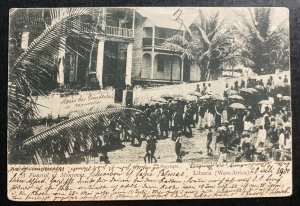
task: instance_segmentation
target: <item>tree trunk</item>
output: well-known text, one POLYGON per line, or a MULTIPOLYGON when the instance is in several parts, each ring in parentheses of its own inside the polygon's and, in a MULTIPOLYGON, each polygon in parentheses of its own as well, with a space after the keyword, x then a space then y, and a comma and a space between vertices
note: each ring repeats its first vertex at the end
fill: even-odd
POLYGON ((199 67, 201 72, 200 81, 208 81, 210 78, 210 72, 209 63, 208 61, 204 67, 199 66, 201 65, 199 63, 198 65, 199 67))
POLYGON ((205 81, 206 80, 205 69, 198 64, 198 65, 200 69, 200 81, 205 81))

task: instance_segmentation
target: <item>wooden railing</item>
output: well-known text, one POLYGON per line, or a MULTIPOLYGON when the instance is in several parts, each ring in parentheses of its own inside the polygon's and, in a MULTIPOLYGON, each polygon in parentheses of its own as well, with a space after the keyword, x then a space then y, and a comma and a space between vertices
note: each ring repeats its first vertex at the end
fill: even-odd
MULTIPOLYGON (((80 26, 80 32, 85 33, 90 33, 107 35, 112 36, 120 37, 133 38, 133 31, 132 29, 120 28, 121 27, 103 26, 104 25, 94 26, 93 24, 85 23, 76 23, 76 27, 80 26)), ((74 22, 70 22, 70 26, 75 26, 74 22)))
POLYGON ((18 16, 20 17, 16 18, 14 23, 18 25, 20 24, 24 24, 27 25, 25 24, 32 26, 45 26, 43 25, 48 24, 48 26, 51 22, 51 19, 49 18, 38 17, 32 16, 18 16))
MULTIPOLYGON (((92 24, 88 23, 72 21, 67 22, 67 27, 72 28, 76 27, 78 29, 79 27, 80 32, 83 33, 89 33, 102 34, 112 36, 120 37, 133 38, 133 29, 121 28, 120 27, 106 26, 100 25, 96 26, 92 24)), ((46 24, 50 25, 48 24, 52 23, 50 18, 32 17, 28 17, 24 16, 25 17, 20 17, 15 20, 16 22, 14 23, 19 24, 24 24, 38 26, 43 26, 46 24)))
POLYGON ((133 30, 131 29, 122 28, 118 27, 106 26, 105 30, 105 34, 107 35, 116 36, 124 37, 133 38, 133 30))

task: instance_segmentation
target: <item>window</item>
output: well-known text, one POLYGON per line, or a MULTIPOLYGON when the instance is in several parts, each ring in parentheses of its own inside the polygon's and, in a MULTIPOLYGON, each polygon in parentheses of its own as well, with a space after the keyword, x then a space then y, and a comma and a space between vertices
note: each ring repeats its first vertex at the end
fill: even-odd
POLYGON ((160 55, 158 55, 157 58, 158 58, 157 65, 157 71, 162 72, 164 72, 164 60, 162 56, 160 55))

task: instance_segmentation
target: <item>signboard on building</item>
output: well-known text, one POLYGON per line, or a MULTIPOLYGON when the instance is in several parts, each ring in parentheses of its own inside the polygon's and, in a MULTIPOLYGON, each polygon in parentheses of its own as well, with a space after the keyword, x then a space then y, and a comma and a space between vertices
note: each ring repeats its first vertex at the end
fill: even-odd
POLYGON ((104 109, 109 105, 114 104, 114 89, 110 89, 106 90, 88 91, 80 92, 77 94, 71 95, 67 95, 55 93, 45 97, 39 96, 35 98, 37 105, 38 113, 40 118, 52 117, 54 119, 61 117, 72 117, 103 109, 104 109))

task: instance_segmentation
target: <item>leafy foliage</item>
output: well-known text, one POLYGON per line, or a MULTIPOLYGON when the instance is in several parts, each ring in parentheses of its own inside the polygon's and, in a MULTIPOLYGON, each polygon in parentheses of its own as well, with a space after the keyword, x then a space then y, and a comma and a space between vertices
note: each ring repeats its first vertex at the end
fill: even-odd
POLYGON ((246 50, 242 49, 242 45, 236 44, 232 40, 232 34, 229 28, 225 26, 224 22, 220 18, 218 12, 214 15, 210 16, 205 15, 200 9, 198 17, 195 21, 190 27, 190 33, 184 37, 177 35, 170 38, 165 42, 164 47, 177 52, 182 52, 184 56, 188 57, 190 64, 195 63, 199 66, 201 73, 201 81, 209 80, 211 73, 221 70, 223 66, 237 64, 241 62, 248 64, 252 64, 251 60, 244 56, 241 56, 241 52, 246 50))
POLYGON ((271 16, 272 12, 271 8, 255 8, 252 10, 248 9, 249 14, 251 18, 247 18, 247 16, 243 15, 241 16, 242 20, 242 24, 234 28, 237 30, 236 34, 238 38, 247 49, 250 56, 248 56, 255 64, 253 68, 255 72, 259 74, 263 72, 266 73, 274 73, 275 69, 284 69, 284 70, 289 68, 289 64, 288 57, 289 59, 288 30, 286 20, 281 24, 274 29, 272 29, 272 25, 271 16))
MULTIPOLYGON (((110 108, 72 118, 68 120, 63 121, 43 131, 36 135, 32 135, 19 143, 17 149, 18 147, 18 153, 23 152, 28 154, 23 156, 31 156, 32 159, 37 154, 40 156, 39 159, 46 156, 50 146, 52 140, 58 141, 65 146, 70 145, 74 138, 80 138, 79 132, 85 132, 87 137, 84 141, 79 141, 82 147, 87 148, 92 140, 96 138, 100 135, 107 135, 114 132, 110 130, 110 126, 111 122, 117 122, 129 131, 130 130, 133 136, 137 134, 136 118, 136 114, 141 111, 135 109, 129 108, 120 107, 118 108, 110 108), (32 155, 28 155, 29 152, 32 155)), ((71 153, 72 146, 71 148, 66 147, 66 152, 71 153)), ((19 156, 16 160, 12 159, 13 162, 21 158, 19 156)))
MULTIPOLYGON (((33 41, 25 51, 21 51, 14 40, 10 42, 9 51, 9 85, 8 106, 9 110, 8 127, 8 131, 10 139, 9 143, 13 145, 17 137, 16 132, 20 131, 20 129, 28 124, 27 119, 36 114, 34 101, 32 99, 32 93, 35 92, 43 95, 43 91, 37 85, 50 77, 53 72, 56 72, 59 51, 63 46, 67 51, 72 49, 61 40, 69 35, 76 36, 80 36, 81 28, 79 16, 92 14, 97 15, 96 10, 92 8, 63 8, 61 9, 51 9, 51 17, 52 21, 49 25, 45 25, 45 30, 35 39, 33 41)), ((10 18, 10 22, 11 24, 18 14, 18 10, 12 10, 10 18)), ((86 39, 80 38, 84 41, 91 42, 95 37, 92 35, 87 35, 86 39)), ((13 27, 11 26, 10 35, 14 33, 13 27)))

